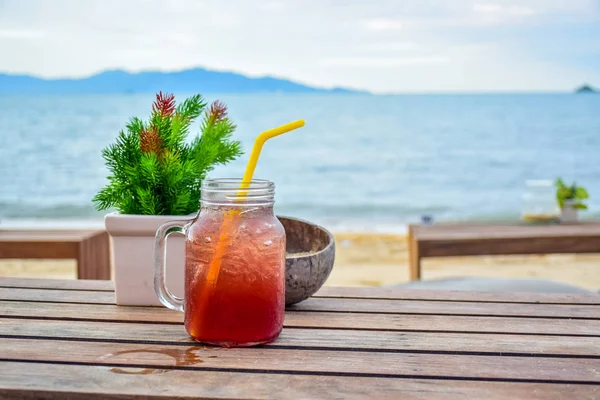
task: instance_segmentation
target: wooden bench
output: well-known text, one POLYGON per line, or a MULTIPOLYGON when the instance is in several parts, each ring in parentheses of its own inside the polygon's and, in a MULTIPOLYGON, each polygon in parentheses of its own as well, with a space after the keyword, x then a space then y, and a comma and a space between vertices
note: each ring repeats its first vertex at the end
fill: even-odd
POLYGON ((515 223, 511 224, 450 224, 428 225, 409 225, 409 271, 411 280, 417 280, 421 278, 421 259, 427 257, 437 257, 479 255, 512 255, 535 254, 588 253, 600 253, 600 222, 581 222, 576 224, 562 225, 531 225, 515 223))
POLYGON ((53 230, 49 231, 27 230, 0 230, 0 259, 77 259, 77 273, 78 279, 88 279, 107 280, 111 279, 110 266, 110 247, 108 234, 102 230, 53 230))

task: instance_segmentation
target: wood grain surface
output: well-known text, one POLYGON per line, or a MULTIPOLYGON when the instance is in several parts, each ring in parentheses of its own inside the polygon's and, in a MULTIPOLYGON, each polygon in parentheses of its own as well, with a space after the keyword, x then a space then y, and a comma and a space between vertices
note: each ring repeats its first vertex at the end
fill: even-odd
POLYGON ((161 307, 120 307, 115 305, 111 282, 8 279, 0 279, 0 398, 22 399, 45 398, 51 399, 222 398, 312 398, 513 399, 592 399, 600 397, 600 303, 594 295, 570 295, 403 291, 398 289, 324 288, 314 297, 287 310, 283 334, 275 342, 257 348, 223 349, 204 346, 190 339, 182 324, 184 315, 161 307))

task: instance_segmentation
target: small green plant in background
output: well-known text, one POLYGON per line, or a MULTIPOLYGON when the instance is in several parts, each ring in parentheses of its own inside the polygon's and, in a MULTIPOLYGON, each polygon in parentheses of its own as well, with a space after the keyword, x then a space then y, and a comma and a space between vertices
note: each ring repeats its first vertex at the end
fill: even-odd
POLYGON ((580 209, 584 210, 587 209, 587 205, 584 202, 584 200, 588 199, 589 195, 586 189, 580 186, 576 185, 575 181, 572 185, 567 185, 560 177, 555 181, 557 201, 562 209, 564 207, 567 200, 571 200, 572 202, 571 206, 576 209, 580 209))
POLYGON ((149 121, 145 122, 138 118, 132 118, 124 130, 120 131, 115 143, 104 148, 102 154, 110 173, 108 177, 109 183, 92 199, 98 211, 113 208, 124 214, 165 215, 186 215, 196 212, 199 206, 201 184, 209 171, 219 164, 224 164, 237 158, 242 152, 240 142, 231 139, 235 126, 228 116, 226 106, 217 100, 209 108, 200 95, 191 96, 176 106, 174 95, 160 93, 156 95, 149 121), (187 141, 191 125, 201 115, 200 135, 195 136, 192 141, 187 141))

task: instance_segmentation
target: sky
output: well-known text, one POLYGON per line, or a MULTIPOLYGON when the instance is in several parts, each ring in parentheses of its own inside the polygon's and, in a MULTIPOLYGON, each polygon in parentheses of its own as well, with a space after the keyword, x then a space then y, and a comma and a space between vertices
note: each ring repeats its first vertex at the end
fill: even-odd
POLYGON ((320 87, 340 86, 368 90, 376 93, 431 92, 550 91, 570 90, 584 83, 600 86, 600 0, 228 0, 160 0, 0 0, 0 72, 31 74, 44 77, 83 77, 108 69, 171 71, 200 66, 211 69, 235 71, 251 76, 277 76, 320 87))

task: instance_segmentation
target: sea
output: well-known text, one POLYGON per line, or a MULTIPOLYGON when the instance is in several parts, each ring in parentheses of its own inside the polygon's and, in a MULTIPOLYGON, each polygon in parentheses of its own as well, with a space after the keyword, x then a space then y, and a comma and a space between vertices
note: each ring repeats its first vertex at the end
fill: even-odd
MULTIPOLYGON (((269 141, 262 152, 254 177, 272 180, 276 185, 276 210, 278 214, 303 218, 323 225, 334 231, 402 233, 408 223, 419 222, 426 215, 435 221, 500 221, 517 220, 521 213, 526 181, 562 177, 586 187, 590 193, 589 210, 582 213, 583 218, 600 218, 600 95, 568 94, 435 94, 412 95, 306 94, 267 93, 266 94, 205 94, 206 101, 223 100, 229 107, 230 115, 238 127, 234 136, 243 143, 246 154, 230 164, 216 167, 210 177, 241 177, 254 139, 261 131, 298 119, 305 119, 305 127, 269 141)), ((102 225, 104 213, 94 210, 91 199, 106 182, 107 171, 101 156, 101 149, 112 142, 131 117, 147 118, 154 94, 91 95, 0 95, 0 227, 12 224, 51 226, 58 224, 102 225)), ((197 124, 191 131, 195 135, 200 131, 197 124)), ((175 94, 179 100, 187 95, 175 94)))

